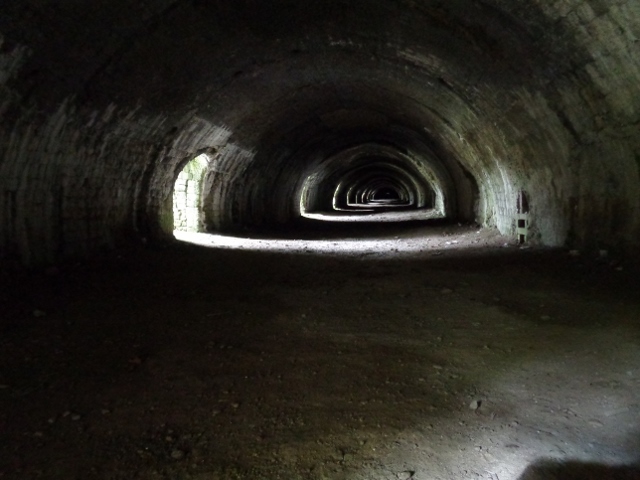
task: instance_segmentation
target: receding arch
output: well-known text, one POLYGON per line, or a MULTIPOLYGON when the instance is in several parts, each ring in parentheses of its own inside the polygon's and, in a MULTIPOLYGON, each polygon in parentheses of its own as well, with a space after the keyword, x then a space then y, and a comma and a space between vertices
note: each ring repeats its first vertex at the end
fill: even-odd
POLYGON ((317 163, 314 172, 305 178, 299 192, 300 215, 309 218, 320 218, 323 212, 358 212, 363 214, 377 210, 399 210, 403 209, 424 210, 424 219, 454 215, 456 200, 455 186, 447 169, 434 157, 419 155, 387 143, 368 142, 363 144, 347 148, 317 163), (373 194, 381 188, 389 189, 399 198, 395 201, 373 201, 373 194))

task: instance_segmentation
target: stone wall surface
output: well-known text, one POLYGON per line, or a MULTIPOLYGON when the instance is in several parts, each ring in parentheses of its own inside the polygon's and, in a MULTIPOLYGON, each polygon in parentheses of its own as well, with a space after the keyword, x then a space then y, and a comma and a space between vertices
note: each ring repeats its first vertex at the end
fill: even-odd
POLYGON ((61 256, 83 254, 114 246, 118 238, 131 235, 134 199, 145 159, 153 155, 155 147, 149 140, 162 124, 162 119, 136 119, 135 112, 122 110, 112 106, 103 111, 79 111, 72 101, 63 101, 55 111, 47 114, 19 105, 20 95, 6 86, 7 80, 14 76, 19 62, 6 62, 7 57, 15 58, 27 50, 18 48, 4 55, 4 61, 0 62, 3 113, 0 132, 0 246, 2 259, 15 258, 26 264, 51 262, 61 256))
POLYGON ((296 193, 309 175, 328 176, 319 170, 324 160, 355 146, 377 141, 402 153, 420 143, 429 147, 421 161, 446 168, 458 197, 450 216, 464 218, 471 207, 477 222, 515 235, 516 198, 524 191, 530 200, 531 240, 547 245, 638 250, 640 227, 640 0, 427 0, 294 2, 157 0, 145 2, 111 1, 94 5, 26 0, 7 6, 0 21, 0 258, 31 264, 53 262, 63 257, 90 254, 131 240, 167 238, 173 228, 172 191, 180 170, 198 154, 207 153, 211 159, 204 181, 202 218, 207 229, 265 226, 291 221, 296 216, 296 193))

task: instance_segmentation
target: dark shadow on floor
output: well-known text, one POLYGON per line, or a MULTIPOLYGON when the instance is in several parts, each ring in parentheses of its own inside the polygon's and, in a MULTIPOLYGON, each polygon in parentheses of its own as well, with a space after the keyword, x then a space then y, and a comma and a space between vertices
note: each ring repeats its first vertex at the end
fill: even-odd
MULTIPOLYGON (((638 280, 631 273, 579 268, 567 253, 501 249, 482 256, 406 258, 379 262, 254 251, 222 250, 181 244, 163 248, 114 253, 47 272, 27 274, 19 281, 0 285, 0 478, 22 480, 28 478, 118 480, 200 479, 385 480, 392 478, 469 478, 452 473, 460 462, 475 463, 483 459, 462 457, 462 449, 474 448, 469 432, 484 439, 488 428, 501 428, 504 447, 495 452, 510 458, 513 448, 539 449, 534 455, 547 455, 545 438, 565 416, 530 403, 533 393, 549 395, 549 386, 558 385, 554 404, 564 404, 576 392, 562 363, 568 351, 577 355, 567 368, 579 370, 583 359, 593 362, 575 374, 585 388, 581 401, 597 401, 605 393, 621 397, 611 405, 630 408, 607 418, 637 437, 633 389, 625 398, 612 375, 634 381, 626 372, 637 365, 633 340, 638 334, 638 280), (473 410, 469 402, 485 389, 491 391, 490 400, 473 410), (632 355, 617 362, 602 370, 617 351, 632 355), (604 383, 592 382, 595 369, 610 374, 604 383), (521 393, 509 394, 513 381, 526 386, 521 393), (601 323, 614 325, 610 337, 601 323)), ((570 420, 558 437, 581 453, 581 438, 593 439, 598 433, 570 420)), ((636 476, 576 475, 532 464, 528 480, 539 478, 640 478, 636 476)), ((638 451, 637 444, 624 445, 620 462, 638 451)))
POLYGON ((576 461, 562 462, 551 460, 540 460, 528 467, 518 480, 640 480, 640 466, 610 466, 593 463, 588 463, 576 461))

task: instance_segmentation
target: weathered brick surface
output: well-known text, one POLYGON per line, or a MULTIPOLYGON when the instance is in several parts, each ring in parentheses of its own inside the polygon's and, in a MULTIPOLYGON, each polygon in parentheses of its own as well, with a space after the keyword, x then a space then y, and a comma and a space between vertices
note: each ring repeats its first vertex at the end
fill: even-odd
POLYGON ((62 256, 88 254, 124 241, 165 236, 173 229, 173 187, 181 169, 198 154, 207 153, 212 160, 203 184, 203 226, 217 229, 284 222, 294 216, 301 183, 325 159, 354 142, 382 141, 408 151, 419 143, 430 147, 421 160, 442 162, 459 193, 458 205, 475 205, 476 220, 507 233, 515 232, 515 200, 522 190, 531 198, 531 238, 544 244, 639 248, 640 226, 640 0, 523 0, 457 1, 321 2, 275 9, 253 0, 243 7, 233 2, 182 2, 154 1, 131 5, 116 0, 99 5, 54 7, 29 0, 6 9, 0 24, 0 102, 0 246, 3 259, 14 258, 28 264, 54 261, 62 256), (346 123, 329 125, 322 120, 346 111, 346 123), (348 112, 373 112, 370 116, 348 112))
MULTIPOLYGON (((132 227, 132 205, 141 173, 141 158, 153 156, 155 147, 137 130, 123 132, 118 120, 102 118, 89 127, 70 111, 68 105, 62 105, 58 112, 43 121, 28 114, 9 131, 0 131, 0 154, 3 160, 0 166, 0 190, 3 194, 0 205, 3 227, 0 231, 0 244, 5 255, 17 254, 25 263, 52 261, 58 255, 83 253, 114 245, 118 237, 130 234, 132 227), (120 130, 118 135, 108 136, 115 128, 120 130)), ((151 123, 148 128, 152 129, 157 126, 151 123)))

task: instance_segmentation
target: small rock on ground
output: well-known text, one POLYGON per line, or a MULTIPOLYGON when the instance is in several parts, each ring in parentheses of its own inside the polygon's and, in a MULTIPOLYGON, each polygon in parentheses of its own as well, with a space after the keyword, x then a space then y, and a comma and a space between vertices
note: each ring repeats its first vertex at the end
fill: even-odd
POLYGON ((180 460, 184 458, 185 456, 185 452, 183 451, 178 449, 174 449, 171 453, 171 458, 175 460, 180 460))

